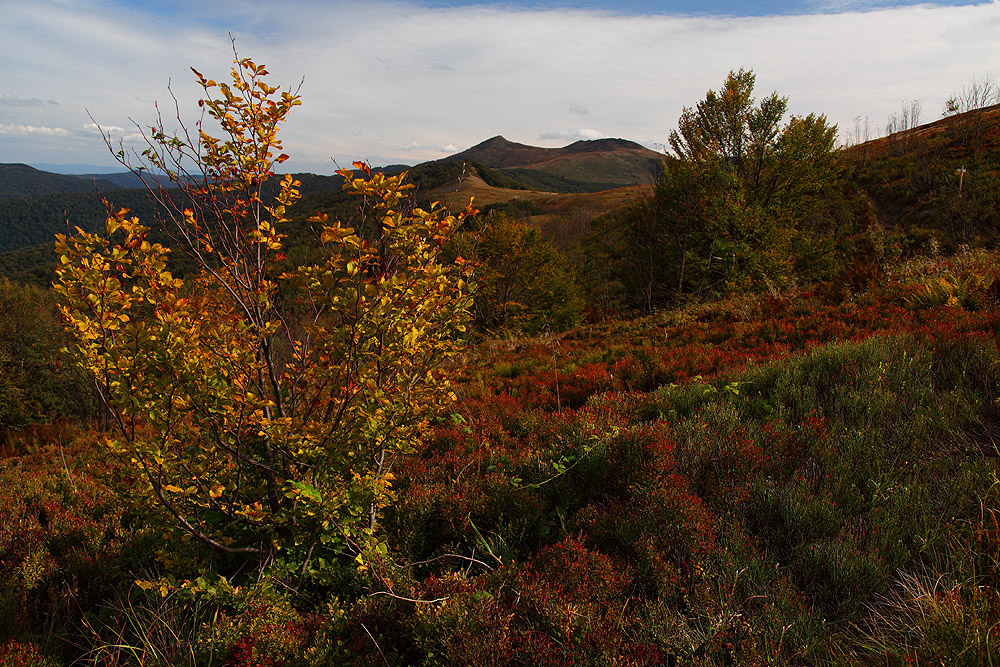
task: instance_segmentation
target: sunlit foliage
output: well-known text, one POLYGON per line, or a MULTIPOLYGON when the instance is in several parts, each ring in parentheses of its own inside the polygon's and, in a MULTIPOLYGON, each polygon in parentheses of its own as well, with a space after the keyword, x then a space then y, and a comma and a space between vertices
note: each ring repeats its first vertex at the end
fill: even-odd
POLYGON ((283 229, 288 208, 298 199, 297 182, 285 176, 273 204, 262 200, 261 188, 285 158, 276 132, 299 97, 266 84, 264 67, 245 59, 236 61, 231 83, 217 83, 195 72, 207 96, 201 103, 223 131, 220 139, 199 125, 196 141, 152 127, 146 158, 180 184, 191 206, 173 212, 175 246, 195 260, 201 275, 184 282, 166 270, 167 247, 148 241, 148 229, 124 210, 110 213, 104 235, 59 236, 56 248, 60 258, 57 287, 64 301, 63 317, 77 341, 69 348, 76 362, 94 376, 116 428, 109 436, 110 451, 130 465, 139 481, 133 491, 178 538, 191 539, 233 563, 225 571, 250 564, 256 572, 273 566, 301 585, 314 564, 347 552, 363 563, 369 550, 379 550, 374 530, 383 508, 393 501, 393 467, 416 445, 427 419, 453 400, 446 371, 449 360, 460 350, 470 299, 461 258, 445 266, 438 253, 460 221, 436 208, 401 213, 405 176, 376 174, 360 163, 361 178, 345 169, 346 188, 358 195, 371 219, 369 229, 357 230, 319 216, 318 260, 283 274, 283 229))

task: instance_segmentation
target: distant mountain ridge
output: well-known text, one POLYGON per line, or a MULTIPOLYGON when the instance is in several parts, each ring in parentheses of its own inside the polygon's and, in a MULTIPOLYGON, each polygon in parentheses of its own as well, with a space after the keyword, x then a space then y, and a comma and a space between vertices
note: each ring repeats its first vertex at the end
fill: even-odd
POLYGON ((52 163, 32 162, 29 166, 39 170, 58 174, 78 176, 83 176, 95 174, 103 175, 105 174, 120 173, 121 169, 121 165, 112 166, 83 163, 52 163))
POLYGON ((141 179, 138 174, 126 171, 125 172, 83 174, 75 177, 79 178, 104 180, 113 183, 119 187, 125 189, 139 189, 146 188, 147 184, 152 187, 155 184, 165 188, 175 187, 168 177, 164 175, 154 175, 144 171, 141 179))
MULTIPOLYGON (((503 171, 500 178, 519 183, 518 187, 566 192, 581 191, 599 191, 650 182, 650 174, 659 172, 662 155, 635 142, 623 139, 580 140, 560 148, 545 148, 512 142, 498 135, 457 154, 416 167, 436 164, 462 162, 503 171)), ((0 164, 0 198, 22 197, 89 192, 93 193, 145 187, 139 176, 132 172, 76 174, 69 175, 44 171, 25 164, 0 164)), ((340 186, 339 176, 297 175, 303 182, 303 194, 340 186)), ((166 176, 143 175, 148 183, 166 187, 172 186, 166 176)), ((386 171, 394 172, 404 167, 384 167, 386 171)))

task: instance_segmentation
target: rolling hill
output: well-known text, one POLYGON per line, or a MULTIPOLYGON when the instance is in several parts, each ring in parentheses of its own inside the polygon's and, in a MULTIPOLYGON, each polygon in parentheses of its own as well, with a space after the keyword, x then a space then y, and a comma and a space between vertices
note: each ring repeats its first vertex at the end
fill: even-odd
POLYGON ((846 178, 866 191, 877 211, 879 222, 891 234, 904 250, 923 250, 933 241, 947 251, 956 249, 961 245, 973 247, 993 247, 1000 235, 1000 104, 955 115, 846 148, 843 153, 846 178))
POLYGON ((158 176, 146 173, 145 172, 142 179, 138 175, 131 172, 117 172, 119 173, 86 174, 76 177, 89 180, 94 179, 99 179, 112 183, 120 188, 127 189, 139 189, 145 187, 143 177, 150 184, 156 183, 161 187, 168 188, 173 186, 168 177, 164 176, 158 176))
MULTIPOLYGON (((662 168, 662 155, 622 138, 580 141, 561 148, 545 148, 516 143, 498 135, 447 158, 410 167, 398 165, 381 168, 393 173, 407 169, 419 202, 439 200, 454 208, 463 208, 471 196, 482 211, 500 210, 532 224, 570 256, 593 219, 649 195, 651 185, 662 168)), ((845 179, 871 199, 882 225, 903 251, 917 247, 932 234, 948 248, 961 243, 983 244, 995 237, 1000 225, 995 185, 1000 181, 996 158, 1000 153, 1000 105, 947 118, 847 148, 843 151, 845 179), (967 167, 961 194, 957 168, 967 167)), ((93 230, 103 221, 104 210, 92 179, 46 173, 23 165, 0 165, 0 252, 0 275, 27 278, 43 274, 34 263, 49 253, 31 251, 39 243, 47 246, 54 233, 66 230, 66 221, 93 230)), ((318 210, 335 217, 350 216, 354 203, 341 189, 343 177, 298 174, 303 200, 297 204, 291 237, 308 233, 307 217, 318 210)), ((142 190, 121 189, 130 175, 104 174, 95 186, 102 192, 115 191, 114 204, 128 206, 146 220, 152 214, 142 190)), ((305 237, 291 240, 293 244, 308 244, 305 237)))

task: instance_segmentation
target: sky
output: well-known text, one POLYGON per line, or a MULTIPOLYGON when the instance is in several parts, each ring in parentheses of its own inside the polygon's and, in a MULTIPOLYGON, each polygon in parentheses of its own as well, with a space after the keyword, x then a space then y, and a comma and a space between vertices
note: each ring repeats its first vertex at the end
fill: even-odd
POLYGON ((168 120, 175 115, 173 95, 186 122, 198 121, 200 93, 189 66, 216 80, 226 77, 233 60, 231 33, 240 55, 268 65, 271 84, 300 89, 303 105, 294 109, 282 131, 287 170, 327 174, 358 159, 375 165, 412 164, 448 156, 498 134, 522 144, 556 147, 581 139, 626 138, 661 151, 685 106, 694 106, 709 89, 719 89, 730 69, 753 69, 758 98, 775 91, 788 98, 790 114, 822 113, 839 126, 842 140, 850 140, 866 122, 872 139, 885 127, 888 116, 918 101, 921 123, 939 119, 946 99, 975 80, 1000 76, 1000 1, 782 0, 755 1, 709 0, 548 0, 469 3, 458 0, 285 0, 276 3, 239 0, 0 0, 0 163, 115 165, 97 126, 130 149, 141 145, 139 130, 155 120, 158 106, 168 120))

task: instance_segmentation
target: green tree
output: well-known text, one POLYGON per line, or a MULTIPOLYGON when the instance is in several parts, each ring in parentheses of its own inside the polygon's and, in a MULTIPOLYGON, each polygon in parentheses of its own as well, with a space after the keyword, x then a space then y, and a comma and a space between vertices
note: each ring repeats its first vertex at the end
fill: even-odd
POLYGON ((669 142, 674 158, 685 163, 729 171, 742 189, 747 203, 768 207, 804 207, 835 177, 837 168, 834 151, 837 128, 829 124, 824 115, 793 116, 782 126, 788 99, 773 92, 755 105, 752 97, 755 80, 754 72, 742 70, 729 74, 720 92, 710 90, 696 108, 685 108, 675 129, 670 134, 669 142))
POLYGON ((829 224, 827 213, 830 196, 835 196, 838 173, 834 148, 836 130, 823 115, 791 116, 786 122, 787 99, 774 93, 756 102, 753 96, 755 77, 751 71, 730 72, 720 92, 710 90, 694 108, 685 108, 669 139, 671 150, 651 201, 602 222, 602 230, 590 236, 589 245, 597 265, 603 256, 625 256, 628 261, 611 269, 620 285, 626 285, 626 302, 646 310, 689 293, 701 296, 780 283, 795 275, 811 276, 824 263, 814 255, 824 243, 829 224))
POLYGON ((109 445, 141 481, 130 493, 148 506, 176 541, 172 557, 186 563, 181 544, 198 544, 216 570, 282 573, 301 584, 317 559, 348 553, 365 563, 384 550, 375 532, 379 515, 393 499, 392 470, 398 459, 413 450, 429 418, 454 399, 445 368, 459 350, 471 302, 466 265, 442 262, 440 251, 469 210, 456 218, 436 208, 401 213, 405 174, 386 177, 357 162, 361 177, 345 169, 346 189, 357 194, 368 219, 364 233, 321 216, 313 219, 321 228, 316 262, 283 273, 285 210, 298 199, 297 181, 286 175, 273 202, 265 203, 261 193, 275 166, 284 161, 277 129, 300 98, 267 84, 265 67, 238 58, 230 83, 217 83, 195 72, 206 96, 200 103, 223 131, 215 138, 200 123, 193 139, 152 127, 146 158, 180 185, 190 206, 171 210, 175 248, 191 257, 200 273, 184 282, 165 269, 169 248, 148 241, 148 229, 123 210, 109 215, 104 236, 79 232, 74 238, 58 237, 58 289, 64 301, 63 316, 76 339, 70 350, 78 364, 94 375, 116 428, 109 445))
MULTIPOLYGON (((677 228, 682 246, 694 247, 693 259, 704 267, 692 285, 697 292, 723 281, 742 287, 766 281, 781 282, 794 272, 801 237, 821 230, 814 218, 821 213, 825 197, 838 178, 835 151, 836 127, 829 124, 824 115, 793 116, 783 124, 788 99, 772 93, 755 104, 753 97, 755 77, 751 71, 730 72, 720 92, 710 90, 694 109, 686 108, 669 140, 673 155, 668 162, 657 193, 664 216, 683 219, 677 228), (682 211, 691 200, 699 201, 698 214, 682 211)), ((683 249, 677 289, 684 290, 687 259, 691 252, 683 249)))

